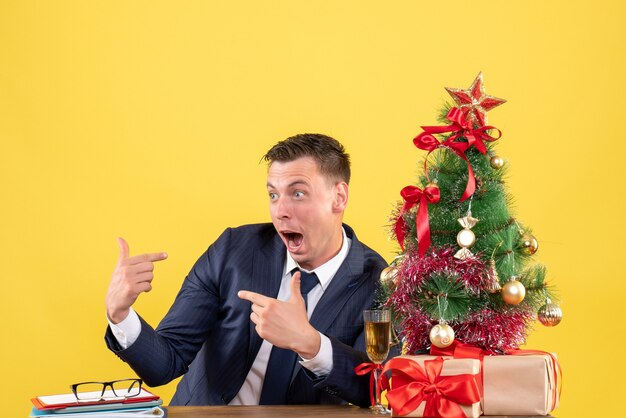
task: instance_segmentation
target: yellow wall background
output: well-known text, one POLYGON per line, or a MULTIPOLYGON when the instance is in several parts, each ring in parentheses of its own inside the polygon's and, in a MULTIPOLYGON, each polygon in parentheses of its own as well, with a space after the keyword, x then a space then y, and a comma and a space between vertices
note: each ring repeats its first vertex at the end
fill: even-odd
MULTIPOLYGON (((554 414, 560 417, 619 416, 618 400, 624 392, 623 328, 624 274, 624 131, 626 6, 623 1, 372 1, 182 1, 4 1, 0 3, 0 266, 1 393, 3 416, 27 416, 32 396, 65 392, 74 381, 131 377, 131 370, 104 347, 104 296, 117 256, 116 236, 126 237, 133 253, 166 250, 171 257, 157 266, 153 292, 139 299, 136 308, 154 326, 163 317, 190 266, 225 227, 269 220, 265 189, 265 166, 258 160, 274 142, 301 131, 323 132, 341 139, 353 157, 353 179, 347 220, 365 241, 390 261, 396 248, 384 228, 401 187, 414 182, 422 153, 411 144, 421 124, 434 124, 438 107, 448 98, 443 86, 466 88, 482 69, 488 93, 510 101, 489 113, 490 121, 504 132, 498 150, 510 166, 510 183, 518 217, 533 229, 540 242, 539 261, 548 266, 549 280, 560 289, 564 319, 559 327, 549 330, 538 324, 526 347, 557 352, 564 370, 562 405, 554 414)), ((173 383, 155 391, 169 401, 176 387, 173 383)))

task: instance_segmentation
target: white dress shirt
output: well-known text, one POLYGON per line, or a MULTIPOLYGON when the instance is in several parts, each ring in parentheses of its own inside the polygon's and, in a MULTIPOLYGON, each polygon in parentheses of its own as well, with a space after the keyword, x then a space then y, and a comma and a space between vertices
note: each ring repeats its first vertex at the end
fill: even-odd
MULTIPOLYGON (((264 378, 273 345, 264 339, 262 344, 249 372, 239 392, 229 404, 234 405, 258 405, 261 393, 264 378)), ((309 319, 322 296, 349 252, 351 242, 342 227, 343 238, 342 247, 337 255, 324 264, 311 271, 303 270, 317 275, 319 282, 307 295, 307 315, 309 319)), ((141 331, 141 324, 137 314, 131 306, 128 316, 118 324, 114 324, 107 318, 112 332, 121 347, 125 350, 136 341, 141 331)), ((331 341, 326 336, 320 333, 321 340, 320 349, 317 355, 311 359, 301 359, 300 364, 318 376, 327 376, 333 368, 333 357, 331 341)), ((299 265, 287 251, 281 284, 277 299, 283 301, 288 300, 291 295, 290 291, 291 271, 299 265)))

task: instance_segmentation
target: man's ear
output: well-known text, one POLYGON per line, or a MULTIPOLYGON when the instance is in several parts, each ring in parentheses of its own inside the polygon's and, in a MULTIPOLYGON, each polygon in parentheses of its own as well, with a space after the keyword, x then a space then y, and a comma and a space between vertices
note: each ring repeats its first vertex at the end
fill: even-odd
POLYGON ((333 204, 333 211, 337 212, 337 213, 345 211, 347 205, 349 192, 348 184, 344 182, 337 182, 334 187, 334 192, 335 194, 333 204))

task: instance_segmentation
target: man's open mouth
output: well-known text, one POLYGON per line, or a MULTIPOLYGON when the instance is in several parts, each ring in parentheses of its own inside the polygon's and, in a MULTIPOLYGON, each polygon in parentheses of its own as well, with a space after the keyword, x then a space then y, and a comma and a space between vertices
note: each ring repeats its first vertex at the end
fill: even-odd
POLYGON ((287 242, 287 246, 289 250, 294 251, 292 250, 297 250, 301 245, 303 241, 303 235, 299 233, 293 232, 283 232, 282 234, 285 238, 287 242))

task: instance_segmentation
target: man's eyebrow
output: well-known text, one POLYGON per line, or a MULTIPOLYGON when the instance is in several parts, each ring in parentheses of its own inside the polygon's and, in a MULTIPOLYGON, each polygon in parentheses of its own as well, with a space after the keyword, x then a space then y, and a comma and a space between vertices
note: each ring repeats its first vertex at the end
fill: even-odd
POLYGON ((308 186, 309 184, 310 183, 304 180, 296 180, 294 181, 287 186, 289 187, 293 187, 297 185, 303 185, 308 186))
MULTIPOLYGON (((308 186, 309 184, 310 183, 304 180, 296 180, 286 186, 289 187, 293 187, 299 185, 303 185, 308 186)), ((275 186, 271 183, 268 181, 266 185, 267 185, 267 188, 275 188, 275 186)))

